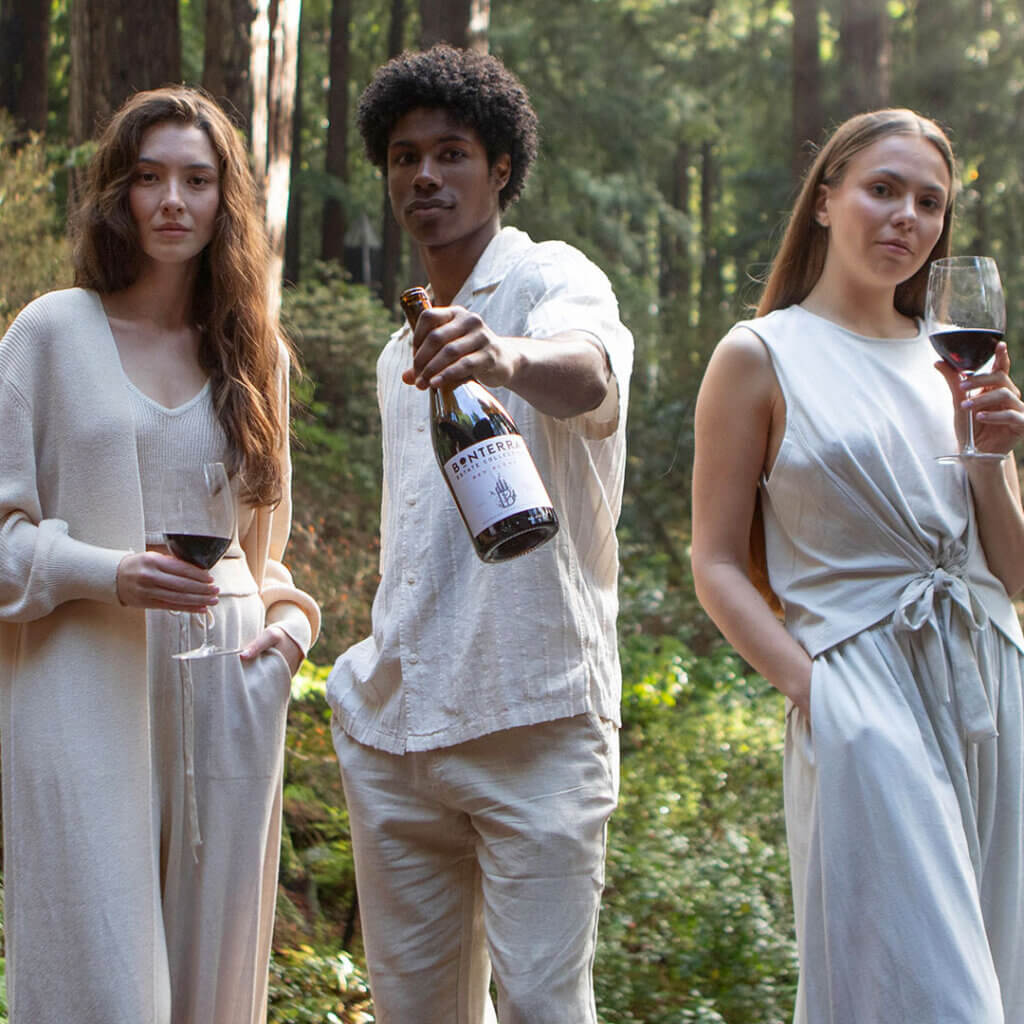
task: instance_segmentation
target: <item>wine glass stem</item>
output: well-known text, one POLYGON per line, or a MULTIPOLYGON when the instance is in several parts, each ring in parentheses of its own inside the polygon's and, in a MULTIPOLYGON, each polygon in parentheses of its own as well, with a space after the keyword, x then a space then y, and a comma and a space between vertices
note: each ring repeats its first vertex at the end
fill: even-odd
POLYGON ((208 630, 209 632, 209 621, 211 614, 208 609, 200 613, 199 616, 201 621, 202 631, 201 649, 205 649, 209 643, 208 630))
MULTIPOLYGON (((975 442, 974 425, 973 408, 968 408, 968 438, 966 448, 965 450, 973 453, 975 450, 975 442)), ((969 380, 971 375, 967 375, 969 380)))

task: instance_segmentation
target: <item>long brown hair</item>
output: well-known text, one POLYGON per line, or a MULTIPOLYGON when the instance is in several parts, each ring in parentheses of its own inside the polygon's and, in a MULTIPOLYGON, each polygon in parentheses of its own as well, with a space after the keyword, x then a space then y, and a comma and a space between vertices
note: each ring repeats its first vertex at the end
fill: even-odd
POLYGON ((914 275, 896 288, 894 307, 906 316, 923 317, 925 295, 930 264, 936 259, 948 255, 957 178, 954 153, 947 136, 935 122, 907 109, 884 109, 857 115, 842 123, 823 146, 808 171, 789 219, 782 242, 773 262, 757 308, 758 316, 801 302, 810 293, 821 274, 828 245, 828 230, 815 220, 815 209, 820 185, 835 186, 840 183, 851 160, 857 153, 883 138, 899 134, 919 136, 932 143, 940 153, 948 169, 951 183, 942 231, 926 261, 914 275))
MULTIPOLYGON (((941 233, 926 261, 912 277, 897 286, 894 296, 894 307, 908 317, 923 317, 929 268, 932 262, 949 254, 957 176, 955 159, 949 139, 935 122, 907 109, 883 109, 852 116, 836 129, 818 153, 807 173, 788 221, 781 245, 774 259, 756 310, 758 316, 799 303, 811 292, 823 271, 829 238, 828 229, 816 222, 815 211, 820 185, 835 186, 840 183, 852 158, 859 152, 885 137, 900 134, 922 137, 934 145, 947 165, 951 183, 941 233)), ((751 528, 748 571, 752 581, 777 614, 781 606, 768 581, 761 495, 758 491, 751 528)))
POLYGON ((212 240, 200 255, 193 292, 191 320, 200 330, 199 362, 210 378, 214 408, 229 442, 229 468, 239 476, 243 498, 255 505, 273 505, 280 499, 284 483, 277 455, 289 429, 280 414, 279 341, 289 346, 268 309, 267 289, 268 249, 257 190, 238 131, 218 104, 201 90, 183 86, 170 86, 135 94, 116 112, 102 133, 88 169, 86 184, 73 220, 75 284, 107 295, 134 284, 141 266, 141 245, 129 204, 129 190, 135 175, 142 137, 151 126, 172 120, 204 130, 218 158, 220 198, 212 240))

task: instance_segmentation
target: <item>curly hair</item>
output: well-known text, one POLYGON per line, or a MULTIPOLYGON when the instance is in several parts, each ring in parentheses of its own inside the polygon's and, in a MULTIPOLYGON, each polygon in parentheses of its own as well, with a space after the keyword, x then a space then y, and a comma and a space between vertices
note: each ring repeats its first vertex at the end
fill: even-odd
POLYGON ((282 422, 279 383, 279 343, 291 349, 268 311, 267 292, 268 249, 257 189, 240 135, 221 107, 202 90, 183 86, 170 86, 134 94, 113 116, 100 136, 72 222, 75 285, 108 295, 133 285, 141 268, 142 249, 128 194, 136 173, 141 142, 148 128, 172 120, 204 130, 218 159, 220 197, 212 240, 200 255, 192 297, 191 322, 200 329, 199 362, 211 381, 214 409, 229 441, 228 468, 239 476, 242 497, 254 505, 274 505, 280 500, 284 484, 278 454, 287 437, 287 424, 282 422))
POLYGON ((461 123, 474 129, 485 145, 489 166, 504 154, 510 155, 511 169, 509 180, 499 194, 499 207, 503 211, 520 196, 538 148, 538 121, 523 83, 495 57, 442 44, 423 52, 406 52, 380 67, 360 98, 357 116, 358 125, 369 160, 386 174, 388 141, 396 123, 414 108, 443 109, 461 123))

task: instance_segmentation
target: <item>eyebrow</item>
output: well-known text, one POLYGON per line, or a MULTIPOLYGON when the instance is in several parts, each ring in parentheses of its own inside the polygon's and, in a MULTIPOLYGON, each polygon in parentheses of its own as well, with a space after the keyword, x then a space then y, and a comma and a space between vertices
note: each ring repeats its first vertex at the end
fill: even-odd
MULTIPOLYGON (((908 185, 908 180, 904 174, 889 168, 882 167, 874 170, 872 174, 886 176, 904 185, 908 185)), ((926 191, 947 192, 947 187, 937 183, 926 184, 922 186, 926 191)))
MULTIPOLYGON (((216 172, 216 167, 209 162, 195 162, 184 165, 185 169, 203 169, 216 172)), ((140 155, 137 159, 136 163, 141 164, 150 164, 158 166, 164 166, 166 162, 155 158, 140 155)))
MULTIPOLYGON (((473 139, 468 135, 455 132, 451 132, 442 136, 435 140, 435 144, 439 144, 454 141, 472 144, 473 139)), ((395 139, 388 143, 388 148, 407 146, 416 146, 417 142, 413 140, 401 139, 395 139)))

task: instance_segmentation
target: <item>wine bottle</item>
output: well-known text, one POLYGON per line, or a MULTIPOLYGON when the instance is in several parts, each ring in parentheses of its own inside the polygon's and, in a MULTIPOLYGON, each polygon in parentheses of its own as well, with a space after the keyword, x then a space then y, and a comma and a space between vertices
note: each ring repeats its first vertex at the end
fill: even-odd
MULTIPOLYGON (((435 455, 479 557, 486 562, 502 561, 526 553, 554 536, 559 522, 546 489, 516 424, 495 396, 480 383, 472 379, 452 387, 429 388, 431 429, 435 455)), ((410 288, 401 294, 401 305, 413 330, 422 311, 432 305, 424 288, 410 288)))

